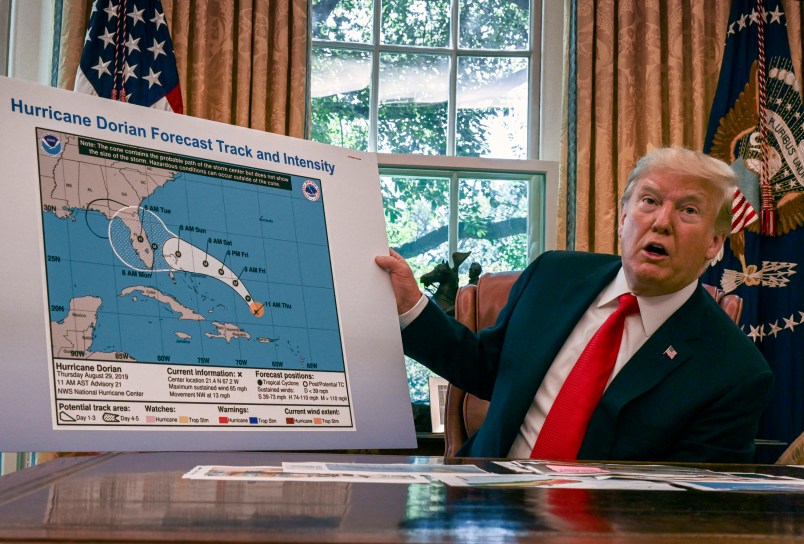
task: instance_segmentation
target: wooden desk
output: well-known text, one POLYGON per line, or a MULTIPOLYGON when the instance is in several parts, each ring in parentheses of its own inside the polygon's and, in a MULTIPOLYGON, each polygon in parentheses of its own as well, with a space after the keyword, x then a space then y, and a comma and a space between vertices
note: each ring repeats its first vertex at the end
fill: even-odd
MULTIPOLYGON (((190 453, 126 453, 57 460, 0 478, 0 541, 75 542, 335 542, 347 543, 456 542, 508 543, 536 541, 545 543, 658 542, 766 543, 770 541, 804 541, 804 493, 749 493, 610 491, 555 489, 486 489, 452 488, 439 484, 417 485, 352 483, 199 481, 180 478, 195 465, 270 465, 288 461, 375 462, 410 462, 414 458, 390 456, 261 453, 194 452, 190 453)), ((804 469, 769 465, 728 467, 733 470, 804 476, 804 469)), ((491 468, 486 460, 467 460, 484 468, 491 468)))

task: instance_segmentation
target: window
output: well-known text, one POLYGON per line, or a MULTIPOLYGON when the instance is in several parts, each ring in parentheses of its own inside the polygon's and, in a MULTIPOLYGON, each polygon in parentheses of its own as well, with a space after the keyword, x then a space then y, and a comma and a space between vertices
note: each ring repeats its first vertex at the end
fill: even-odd
MULTIPOLYGON (((550 248, 548 241, 555 239, 555 226, 558 168, 556 162, 531 160, 508 160, 428 156, 418 156, 414 166, 410 155, 379 155, 381 186, 390 246, 403 255, 419 278, 442 261, 455 265, 451 258, 456 252, 471 252, 458 269, 460 286, 469 282, 469 267, 477 262, 484 272, 523 269, 533 257, 550 248)), ((432 373, 409 358, 406 363, 413 403, 428 403, 428 380, 432 373)))
POLYGON ((51 68, 53 64, 53 53, 55 15, 56 9, 52 2, 25 2, 9 0, 0 0, 0 75, 46 84, 51 84, 51 68))
POLYGON ((547 240, 555 238, 554 223, 545 219, 555 216, 555 209, 557 165, 549 161, 525 160, 498 160, 434 156, 418 157, 413 161, 411 156, 398 154, 380 154, 380 179, 390 245, 404 256, 418 277, 429 270, 441 260, 449 260, 456 251, 471 253, 459 269, 461 284, 467 283, 470 262, 479 262, 484 272, 523 269, 534 256, 547 249, 547 240))
MULTIPOLYGON (((477 262, 485 272, 525 268, 528 262, 553 244, 558 167, 556 162, 532 160, 543 156, 557 159, 560 107, 541 109, 540 99, 560 100, 563 3, 538 0, 311 0, 311 31, 309 137, 316 141, 378 153, 382 191, 390 245, 403 254, 419 277, 442 261, 450 262, 455 252, 470 253, 458 270, 461 286, 467 282, 470 263, 477 262), (546 126, 552 137, 541 139, 546 126)), ((429 372, 408 360, 408 372, 413 402, 426 402, 429 372)))
POLYGON ((534 156, 537 132, 528 128, 537 124, 538 108, 540 42, 532 30, 540 17, 539 0, 312 0, 311 104, 310 133, 313 140, 351 148, 384 153, 473 156, 523 159, 534 156))

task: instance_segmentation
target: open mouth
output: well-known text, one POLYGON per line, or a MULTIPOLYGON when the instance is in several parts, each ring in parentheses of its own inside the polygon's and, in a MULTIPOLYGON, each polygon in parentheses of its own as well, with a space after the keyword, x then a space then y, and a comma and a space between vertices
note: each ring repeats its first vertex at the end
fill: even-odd
POLYGON ((667 256, 668 254, 665 248, 659 244, 655 244, 651 243, 645 247, 645 251, 655 256, 667 256))

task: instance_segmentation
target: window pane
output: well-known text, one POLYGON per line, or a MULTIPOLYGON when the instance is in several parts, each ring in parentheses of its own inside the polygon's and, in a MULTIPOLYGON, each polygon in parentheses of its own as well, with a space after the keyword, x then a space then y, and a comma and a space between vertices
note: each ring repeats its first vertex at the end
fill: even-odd
POLYGON ((311 72, 311 121, 310 132, 313 140, 343 147, 364 150, 368 150, 371 58, 371 53, 323 48, 314 48, 312 53, 311 72))
POLYGON ((447 137, 447 104, 449 88, 449 58, 444 56, 409 54, 381 54, 380 63, 378 126, 378 151, 392 153, 446 154, 447 137))
MULTIPOLYGON (((417 279, 429 271, 442 260, 446 260, 448 251, 447 232, 449 205, 449 178, 412 177, 408 176, 381 176, 381 184, 386 221, 390 246, 400 252, 411 266, 417 279)), ((414 403, 427 403, 429 398, 428 377, 434 374, 412 359, 406 358, 406 362, 411 398, 414 403)))
POLYGON ((528 80, 528 60, 520 58, 473 57, 460 57, 458 61, 456 154, 460 156, 480 156, 525 159, 527 154, 528 80))
POLYGON ((449 178, 409 176, 394 176, 382 175, 381 180, 382 196, 389 241, 389 245, 401 253, 411 266, 417 278, 428 271, 439 262, 447 258, 447 230, 449 211, 449 178))
POLYGON ((522 180, 461 179, 460 183, 459 210, 459 235, 458 246, 460 251, 472 251, 460 270, 461 274, 460 285, 467 283, 470 263, 475 262, 480 264, 483 272, 492 272, 523 269, 527 264, 527 233, 528 181, 522 180))
POLYGON ((387 44, 429 47, 446 47, 449 43, 450 0, 383 0, 382 5, 382 43, 387 44))
POLYGON ((312 38, 326 40, 363 43, 371 43, 373 20, 372 16, 373 6, 373 0, 312 0, 312 38))
POLYGON ((517 50, 524 50, 528 48, 529 20, 529 8, 530 2, 525 0, 461 0, 459 6, 459 47, 467 48, 517 50))

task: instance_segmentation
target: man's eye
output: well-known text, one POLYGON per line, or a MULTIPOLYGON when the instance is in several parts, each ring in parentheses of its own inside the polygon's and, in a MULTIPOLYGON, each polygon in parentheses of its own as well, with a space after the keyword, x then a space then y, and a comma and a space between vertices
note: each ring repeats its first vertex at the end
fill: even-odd
POLYGON ((647 204, 652 206, 657 204, 657 202, 654 198, 650 197, 644 197, 643 199, 643 203, 647 204))
POLYGON ((684 213, 690 215, 694 215, 698 214, 698 210, 696 208, 692 207, 687 207, 683 209, 683 211, 684 213))

